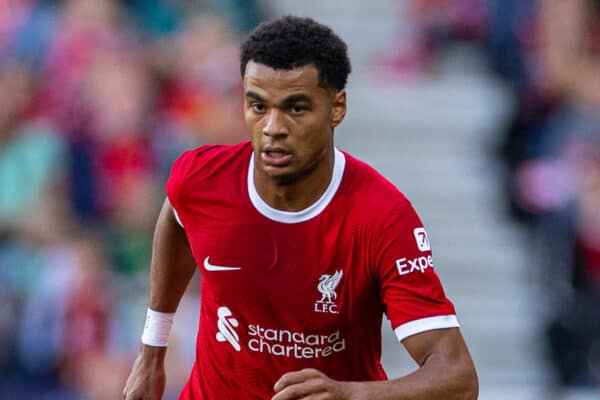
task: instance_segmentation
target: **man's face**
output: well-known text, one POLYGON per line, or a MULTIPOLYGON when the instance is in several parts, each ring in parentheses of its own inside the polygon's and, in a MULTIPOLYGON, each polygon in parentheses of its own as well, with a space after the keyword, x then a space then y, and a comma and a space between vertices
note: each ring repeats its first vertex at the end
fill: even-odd
POLYGON ((265 65, 250 61, 247 65, 244 80, 245 101, 244 106, 245 121, 251 132, 251 140, 254 151, 257 171, 280 183, 290 183, 301 177, 309 174, 320 166, 326 158, 332 154, 333 140, 333 128, 339 124, 345 115, 346 101, 345 91, 336 92, 320 87, 318 70, 312 64, 289 70, 275 70, 265 65))

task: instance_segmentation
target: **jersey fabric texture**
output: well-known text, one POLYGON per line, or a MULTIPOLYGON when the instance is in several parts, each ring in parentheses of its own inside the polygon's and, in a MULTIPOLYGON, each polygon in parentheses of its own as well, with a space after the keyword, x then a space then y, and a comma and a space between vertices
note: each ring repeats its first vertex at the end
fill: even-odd
POLYGON ((185 232, 201 274, 201 308, 195 361, 191 375, 180 396, 181 400, 244 399, 270 399, 273 395, 273 385, 285 372, 314 367, 336 380, 385 380, 386 376, 380 362, 382 317, 385 312, 399 340, 423 331, 459 326, 453 305, 446 297, 434 268, 428 238, 422 223, 410 203, 398 189, 367 164, 336 149, 333 175, 327 190, 315 204, 300 212, 286 212, 272 208, 260 198, 253 184, 253 152, 249 142, 228 146, 205 146, 183 153, 174 163, 167 185, 167 196, 185 232))

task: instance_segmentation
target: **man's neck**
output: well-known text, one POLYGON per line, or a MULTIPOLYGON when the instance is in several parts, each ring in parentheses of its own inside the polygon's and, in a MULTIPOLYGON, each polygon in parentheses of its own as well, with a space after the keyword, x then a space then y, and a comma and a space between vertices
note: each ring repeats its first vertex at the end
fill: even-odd
POLYGON ((254 182, 257 192, 264 202, 270 206, 278 210, 292 212, 301 211, 309 207, 317 201, 327 189, 330 184, 333 175, 334 157, 333 149, 329 154, 324 157, 318 164, 314 170, 292 182, 278 182, 262 174, 255 169, 254 172, 254 182))

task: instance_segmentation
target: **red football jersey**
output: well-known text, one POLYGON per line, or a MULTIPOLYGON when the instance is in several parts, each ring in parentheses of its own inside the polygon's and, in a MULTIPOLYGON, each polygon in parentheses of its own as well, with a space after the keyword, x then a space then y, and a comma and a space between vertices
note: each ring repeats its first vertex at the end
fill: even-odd
POLYGON ((272 208, 259 197, 253 182, 253 155, 250 142, 231 146, 205 146, 183 153, 173 166, 167 186, 167 195, 187 235, 193 254, 202 274, 201 307, 195 365, 179 399, 270 399, 273 395, 273 385, 285 372, 314 367, 336 380, 385 380, 386 376, 380 363, 382 316, 386 313, 399 340, 423 331, 458 326, 453 305, 446 297, 434 268, 430 245, 423 225, 410 203, 394 186, 368 165, 336 149, 333 175, 330 184, 319 200, 301 212, 286 212, 272 208))

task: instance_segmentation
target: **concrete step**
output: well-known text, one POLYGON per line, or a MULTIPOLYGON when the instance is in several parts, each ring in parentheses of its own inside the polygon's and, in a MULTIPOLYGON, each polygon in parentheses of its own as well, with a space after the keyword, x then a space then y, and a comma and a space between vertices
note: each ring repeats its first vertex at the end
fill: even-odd
MULTIPOLYGON (((356 114, 351 112, 347 116, 347 121, 363 125, 364 114, 359 111, 368 107, 369 111, 368 126, 375 126, 379 123, 386 124, 400 124, 399 127, 420 127, 421 136, 428 135, 443 134, 449 130, 453 135, 446 135, 448 142, 457 140, 457 135, 467 134, 471 135, 490 135, 490 122, 503 117, 510 109, 510 100, 509 93, 499 89, 496 81, 478 73, 474 73, 463 77, 447 77, 442 75, 438 78, 411 82, 378 81, 377 75, 350 80, 348 103, 350 111, 357 110, 356 114)), ((392 132, 404 132, 398 129, 392 132)), ((371 128, 370 132, 378 132, 371 128)))

